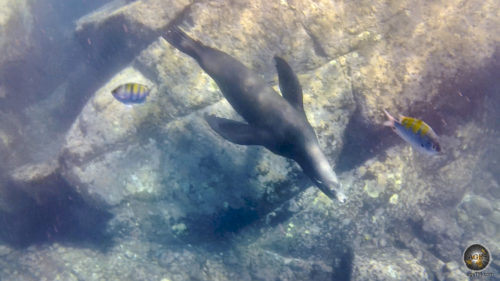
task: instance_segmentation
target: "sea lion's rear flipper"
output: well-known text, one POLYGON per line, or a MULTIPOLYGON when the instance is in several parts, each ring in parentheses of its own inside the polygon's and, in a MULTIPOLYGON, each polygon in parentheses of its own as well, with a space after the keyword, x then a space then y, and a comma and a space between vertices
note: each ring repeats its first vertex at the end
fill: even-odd
POLYGON ((281 92, 284 98, 293 106, 298 110, 304 114, 303 101, 303 95, 301 86, 297 76, 287 62, 282 58, 278 56, 274 56, 275 61, 279 79, 279 84, 281 92))
POLYGON ((199 55, 200 51, 204 46, 201 42, 195 40, 190 37, 183 31, 178 27, 174 25, 170 25, 164 35, 164 37, 169 43, 182 52, 192 57, 198 61, 200 59, 199 55))
POLYGON ((261 130, 245 123, 223 118, 217 117, 213 115, 206 115, 205 118, 208 123, 212 129, 220 135, 227 140, 232 142, 236 144, 245 145, 263 145, 266 141, 266 134, 261 130))

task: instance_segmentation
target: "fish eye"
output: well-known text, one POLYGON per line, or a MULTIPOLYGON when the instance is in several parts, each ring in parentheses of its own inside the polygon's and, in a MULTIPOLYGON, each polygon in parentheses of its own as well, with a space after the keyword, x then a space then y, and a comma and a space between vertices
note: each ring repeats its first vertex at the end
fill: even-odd
POLYGON ((421 143, 421 147, 424 147, 424 145, 425 144, 421 143))

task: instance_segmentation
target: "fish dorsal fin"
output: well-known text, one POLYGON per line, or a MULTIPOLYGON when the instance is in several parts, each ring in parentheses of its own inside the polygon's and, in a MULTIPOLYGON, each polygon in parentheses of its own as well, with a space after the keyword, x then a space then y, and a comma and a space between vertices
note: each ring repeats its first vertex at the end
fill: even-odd
POLYGON ((275 61, 279 79, 279 86, 283 97, 294 107, 299 111, 305 114, 303 106, 303 95, 302 88, 298 79, 298 78, 289 65, 284 59, 278 56, 274 56, 275 61))

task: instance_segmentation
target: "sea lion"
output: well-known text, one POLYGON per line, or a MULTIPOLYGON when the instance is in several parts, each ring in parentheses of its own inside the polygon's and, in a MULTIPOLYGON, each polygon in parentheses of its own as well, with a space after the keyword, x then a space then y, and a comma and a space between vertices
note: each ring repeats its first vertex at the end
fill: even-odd
POLYGON ((231 120, 210 115, 205 117, 211 128, 224 138, 236 144, 245 145, 262 145, 274 153, 294 160, 321 191, 331 198, 335 198, 342 202, 347 198, 340 190, 340 185, 334 172, 320 148, 315 132, 306 117, 303 106, 302 90, 298 78, 286 61, 277 56, 274 57, 278 73, 281 96, 260 77, 233 57, 219 50, 206 46, 200 42, 191 38, 176 26, 170 26, 164 36, 169 43, 179 50, 195 59, 200 66, 217 84, 224 96, 235 110, 247 123, 231 120))

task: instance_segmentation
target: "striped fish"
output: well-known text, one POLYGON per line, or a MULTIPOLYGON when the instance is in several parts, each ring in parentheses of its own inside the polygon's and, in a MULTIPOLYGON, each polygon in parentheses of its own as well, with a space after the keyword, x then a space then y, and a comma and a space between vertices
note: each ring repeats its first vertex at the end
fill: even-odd
POLYGON ((135 83, 127 83, 122 85, 121 85, 116 88, 111 92, 114 97, 119 101, 125 104, 137 104, 145 102, 146 98, 150 94, 150 89, 146 86, 141 84, 135 83))
POLYGON ((429 125, 422 121, 414 118, 409 117, 401 116, 399 121, 392 116, 384 109, 384 111, 388 119, 384 124, 384 125, 392 128, 394 132, 406 141, 411 144, 414 148, 420 152, 430 155, 435 155, 442 151, 438 141, 438 137, 429 125))

